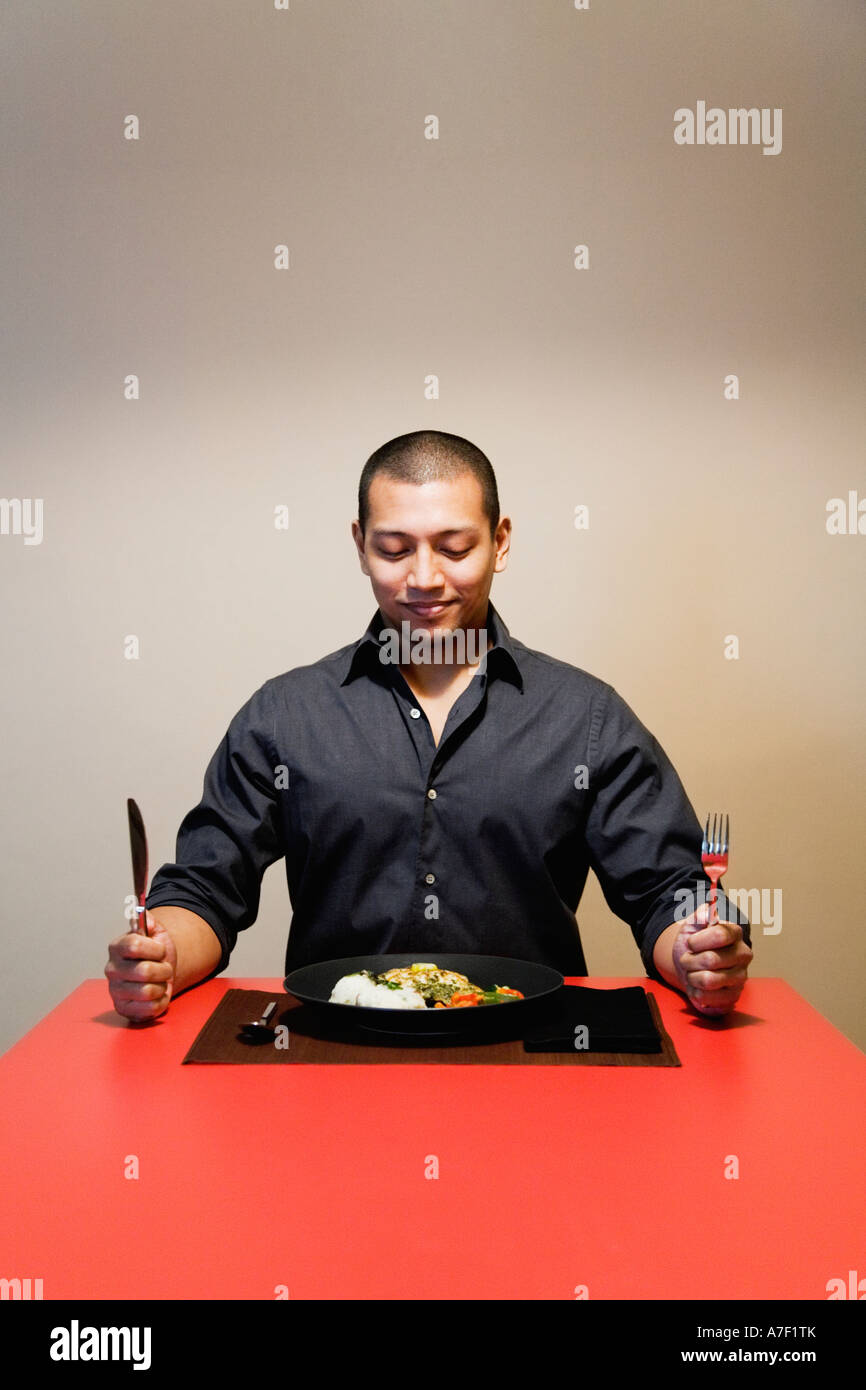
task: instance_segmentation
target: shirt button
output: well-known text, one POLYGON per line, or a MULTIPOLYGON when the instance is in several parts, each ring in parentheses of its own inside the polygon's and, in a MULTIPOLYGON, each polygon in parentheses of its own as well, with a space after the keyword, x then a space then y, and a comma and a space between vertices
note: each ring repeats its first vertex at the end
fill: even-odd
POLYGON ((420 718, 421 711, 417 708, 410 708, 410 716, 414 719, 420 718))
POLYGON ((435 875, 429 872, 425 877, 425 883, 431 884, 435 882, 435 875))
POLYGON ((435 800, 437 796, 436 789, 430 788, 427 793, 428 799, 435 800))

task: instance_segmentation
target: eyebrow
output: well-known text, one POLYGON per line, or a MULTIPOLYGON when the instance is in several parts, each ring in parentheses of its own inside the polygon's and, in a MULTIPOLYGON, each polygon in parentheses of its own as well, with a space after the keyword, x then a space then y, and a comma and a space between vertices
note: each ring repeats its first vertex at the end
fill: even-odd
MULTIPOLYGON (((394 537, 415 539, 414 534, 397 530, 392 530, 381 528, 376 528, 371 532, 375 538, 394 537)), ((466 533, 473 533, 477 531, 477 526, 473 524, 468 524, 462 527, 450 528, 434 534, 438 538, 466 533)))

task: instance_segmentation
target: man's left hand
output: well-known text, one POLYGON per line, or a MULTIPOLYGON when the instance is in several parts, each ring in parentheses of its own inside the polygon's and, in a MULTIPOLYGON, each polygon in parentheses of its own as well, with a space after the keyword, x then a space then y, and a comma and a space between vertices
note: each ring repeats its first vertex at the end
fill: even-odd
POLYGON ((694 914, 683 922, 672 948, 672 960, 681 988, 697 1011, 706 1016, 721 1016, 733 1010, 745 983, 753 952, 743 939, 741 926, 737 923, 720 920, 708 926, 709 904, 702 904, 694 914))

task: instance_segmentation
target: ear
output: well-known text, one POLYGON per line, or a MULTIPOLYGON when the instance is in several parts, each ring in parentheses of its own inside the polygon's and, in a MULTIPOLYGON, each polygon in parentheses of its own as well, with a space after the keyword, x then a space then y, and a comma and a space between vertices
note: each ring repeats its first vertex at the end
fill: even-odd
POLYGON ((351 525, 351 531, 359 556, 361 570, 366 576, 370 577, 370 571, 366 560, 364 538, 358 520, 354 520, 351 525))
POLYGON ((511 522, 509 517, 502 517, 496 530, 495 542, 497 550, 494 572, 502 572, 506 567, 510 548, 511 532, 511 522))

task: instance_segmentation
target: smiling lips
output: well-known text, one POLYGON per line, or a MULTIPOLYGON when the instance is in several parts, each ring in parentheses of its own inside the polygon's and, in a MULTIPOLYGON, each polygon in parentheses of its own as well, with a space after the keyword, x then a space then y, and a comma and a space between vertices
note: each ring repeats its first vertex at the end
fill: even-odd
POLYGON ((422 617, 431 617, 436 616, 450 605, 451 600, 445 602, 427 603, 409 603, 406 605, 413 612, 422 617))

